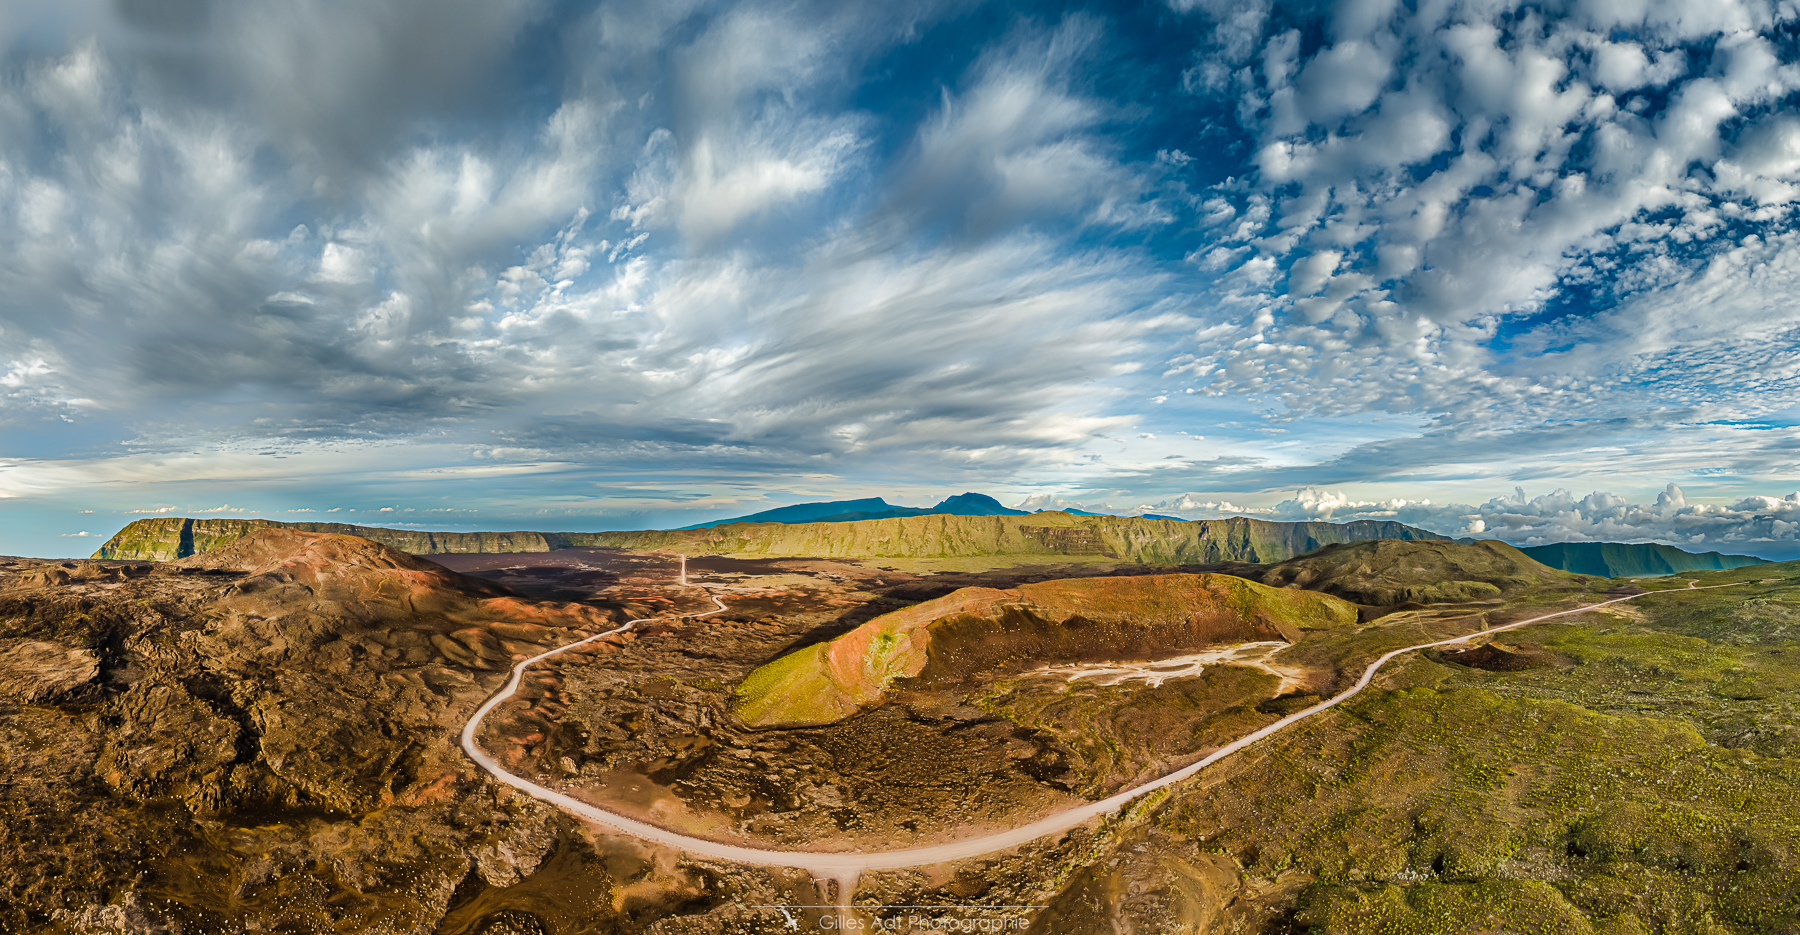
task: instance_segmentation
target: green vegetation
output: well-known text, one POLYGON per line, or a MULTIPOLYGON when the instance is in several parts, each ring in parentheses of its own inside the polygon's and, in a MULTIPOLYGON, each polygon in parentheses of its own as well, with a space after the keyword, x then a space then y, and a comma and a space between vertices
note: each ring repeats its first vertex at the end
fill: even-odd
POLYGON ((825 657, 827 644, 816 644, 784 656, 753 671, 737 688, 739 717, 751 724, 780 723, 824 719, 821 723, 828 723, 854 713, 858 708, 854 703, 844 706, 846 700, 836 682, 830 678, 825 657), (790 712, 782 707, 800 699, 814 699, 804 712, 790 712))
MULTIPOLYGON (((1691 727, 1669 719, 1607 716, 1562 703, 1501 698, 1477 688, 1389 692, 1322 720, 1243 763, 1231 780, 1164 813, 1169 826, 1239 855, 1255 874, 1295 868, 1325 883, 1310 894, 1309 919, 1322 932, 1424 932, 1481 930, 1437 927, 1451 905, 1467 924, 1492 912, 1520 927, 1512 902, 1520 893, 1509 886, 1482 888, 1479 884, 1526 880, 1559 888, 1569 906, 1596 923, 1634 911, 1664 927, 1674 921, 1655 902, 1702 897, 1713 913, 1757 932, 1764 922, 1800 921, 1794 841, 1800 839, 1800 822, 1785 806, 1800 790, 1800 763, 1764 760, 1707 745, 1691 727), (1398 894, 1422 882, 1458 884, 1455 899, 1398 894)), ((1539 900, 1545 925, 1573 924, 1561 900, 1539 900)))
POLYGON ((1550 935, 1591 935, 1595 926, 1554 887, 1541 881, 1509 880, 1460 885, 1431 883, 1408 888, 1389 885, 1370 889, 1325 886, 1315 889, 1299 919, 1319 931, 1443 935, 1476 931, 1502 931, 1550 935))
MULTIPOLYGON (((1731 933, 1800 933, 1800 816, 1790 806, 1800 795, 1800 746, 1795 730, 1800 700, 1800 562, 1691 576, 1701 586, 1735 580, 1749 583, 1718 590, 1687 590, 1687 579, 1657 583, 1657 593, 1629 603, 1504 635, 1545 665, 1520 671, 1490 671, 1422 657, 1408 659, 1361 696, 1220 764, 1204 788, 1178 795, 1152 819, 1159 827, 1235 857, 1252 879, 1296 872, 1311 880, 1294 919, 1309 935, 1431 935, 1462 932, 1731 933)), ((1419 612, 1385 618, 1366 628, 1325 634, 1334 654, 1363 658, 1450 618, 1419 612)))

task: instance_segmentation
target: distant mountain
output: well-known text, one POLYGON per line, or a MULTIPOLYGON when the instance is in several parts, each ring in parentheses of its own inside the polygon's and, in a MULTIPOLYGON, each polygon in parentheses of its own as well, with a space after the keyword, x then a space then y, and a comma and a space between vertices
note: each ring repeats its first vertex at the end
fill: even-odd
POLYGON ((834 523, 928 515, 993 516, 1016 516, 1029 515, 1028 511, 1007 508, 993 498, 979 493, 969 492, 947 498, 931 508, 895 507, 879 497, 855 500, 806 503, 783 507, 748 515, 679 527, 679 530, 707 529, 735 523, 834 523))
POLYGON ((1130 514, 1100 513, 1077 508, 1064 506, 1052 509, 1048 508, 1032 511, 1033 512, 1060 512, 1076 516, 1135 516, 1141 518, 1184 522, 1189 521, 1182 517, 1152 513, 1130 514))
POLYGON ((883 513, 895 509, 881 497, 850 500, 803 503, 782 507, 734 518, 724 519, 680 527, 682 529, 703 529, 725 524, 741 522, 761 522, 794 523, 821 521, 833 521, 838 516, 861 513, 883 513))
POLYGON ((1029 515, 1028 511, 1009 508, 987 495, 969 492, 947 498, 929 511, 930 513, 970 516, 1018 516, 1029 515))
POLYGON ((1668 545, 1572 542, 1528 547, 1519 550, 1534 560, 1549 567, 1578 573, 1609 577, 1652 577, 1690 571, 1723 570, 1767 563, 1762 559, 1745 555, 1728 555, 1717 552, 1691 553, 1668 545))

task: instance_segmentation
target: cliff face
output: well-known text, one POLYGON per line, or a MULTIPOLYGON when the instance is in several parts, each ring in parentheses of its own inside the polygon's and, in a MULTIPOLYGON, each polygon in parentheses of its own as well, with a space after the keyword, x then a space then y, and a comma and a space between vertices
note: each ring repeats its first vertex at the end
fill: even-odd
MULTIPOLYGON (((284 523, 257 519, 198 519, 173 517, 133 521, 110 539, 91 557, 98 559, 170 561, 201 553, 229 543, 257 529, 275 527, 311 532, 359 536, 410 554, 542 552, 590 543, 576 541, 566 534, 529 532, 486 532, 464 533, 405 530, 325 522, 284 523)), ((575 534, 575 540, 591 534, 575 534)))
POLYGON ((1124 517, 1040 513, 1022 516, 933 515, 852 522, 792 524, 742 523, 703 529, 586 533, 492 532, 470 533, 411 531, 333 523, 281 523, 264 520, 162 518, 134 521, 102 546, 93 558, 167 561, 206 551, 260 528, 273 527, 360 536, 412 554, 539 552, 572 547, 663 549, 689 554, 730 553, 779 556, 936 558, 1007 555, 1090 556, 1155 566, 1241 562, 1279 562, 1336 543, 1378 539, 1439 540, 1446 538, 1396 522, 1286 523, 1237 518, 1191 522, 1124 517))
POLYGON ((1345 524, 1269 522, 1239 517, 1191 522, 1108 516, 1075 516, 1059 512, 1016 516, 967 516, 937 515, 826 524, 737 524, 698 530, 593 533, 594 545, 642 550, 667 549, 688 554, 724 553, 837 557, 970 557, 1004 555, 1090 556, 1155 566, 1228 562, 1278 562, 1335 543, 1378 539, 1439 540, 1445 537, 1399 523, 1363 521, 1345 524))

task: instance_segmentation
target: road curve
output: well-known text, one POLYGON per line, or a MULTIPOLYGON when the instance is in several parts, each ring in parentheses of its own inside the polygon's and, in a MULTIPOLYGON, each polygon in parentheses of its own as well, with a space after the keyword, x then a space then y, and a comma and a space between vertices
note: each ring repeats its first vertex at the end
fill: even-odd
MULTIPOLYGON (((814 852, 749 848, 688 836, 601 809, 510 773, 477 745, 475 737, 483 717, 514 694, 526 667, 542 659, 632 628, 635 624, 668 618, 644 618, 518 662, 506 687, 481 706, 462 730, 461 746, 476 763, 500 781, 571 813, 633 836, 707 858, 761 866, 798 867, 851 884, 862 870, 895 869, 961 860, 1025 844, 1040 837, 1065 830, 1121 808, 1135 799, 1189 778, 1207 766, 1311 716, 1341 704, 1367 687, 1381 667, 1396 657, 1415 650, 1450 645, 1658 593, 1648 591, 1455 637, 1393 650, 1373 661, 1354 685, 1338 695, 1268 725, 1222 747, 1189 766, 1103 800, 1077 807, 1004 832, 932 846, 873 852, 814 852)), ((727 609, 717 596, 710 595, 719 609, 701 614, 672 616, 704 617, 727 609)), ((1743 581, 1706 588, 1730 587, 1743 581)))

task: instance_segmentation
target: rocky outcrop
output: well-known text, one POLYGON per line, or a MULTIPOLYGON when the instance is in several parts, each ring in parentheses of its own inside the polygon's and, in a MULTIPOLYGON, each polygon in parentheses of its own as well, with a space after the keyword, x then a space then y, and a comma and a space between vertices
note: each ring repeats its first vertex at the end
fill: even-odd
POLYGON ((828 725, 879 703, 896 680, 909 677, 952 678, 973 672, 1026 664, 1161 658, 1230 643, 1297 639, 1302 631, 1354 624, 1357 609, 1339 599, 1306 591, 1274 589, 1224 574, 1181 575, 1056 580, 1009 589, 964 588, 944 597, 878 617, 840 638, 800 650, 754 671, 738 688, 738 713, 745 723, 755 727, 828 725))
POLYGON ((98 659, 92 651, 51 642, 26 640, 0 649, 0 698, 26 703, 35 703, 57 698, 93 681, 99 673, 98 659))

